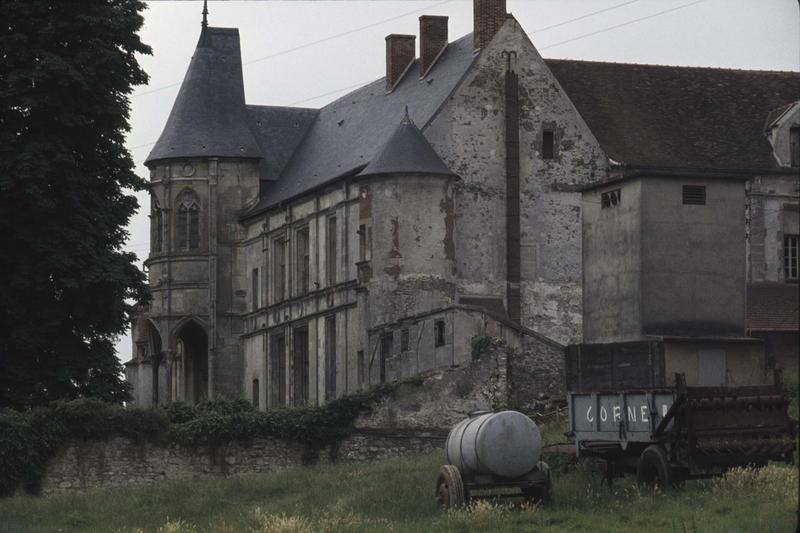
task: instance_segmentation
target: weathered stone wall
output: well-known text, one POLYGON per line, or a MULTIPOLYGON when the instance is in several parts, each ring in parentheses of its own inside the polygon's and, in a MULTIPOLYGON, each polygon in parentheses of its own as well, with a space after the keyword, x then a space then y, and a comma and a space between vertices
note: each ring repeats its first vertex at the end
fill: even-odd
POLYGON ((504 75, 512 54, 511 66, 519 77, 520 240, 522 325, 564 344, 581 340, 581 218, 579 186, 605 176, 607 159, 594 137, 523 30, 513 18, 508 18, 500 30, 484 48, 464 80, 424 131, 425 136, 447 164, 461 179, 455 186, 455 250, 459 296, 506 298, 507 265, 506 218, 506 159, 504 75), (544 130, 554 133, 554 156, 545 159, 541 148, 544 130))
POLYGON ((613 184, 583 193, 583 339, 584 343, 601 343, 640 339, 641 333, 640 289, 641 285, 641 199, 642 189, 641 180, 629 180, 622 183, 613 184), (614 207, 602 207, 602 195, 619 190, 621 200, 614 207))
POLYGON ((102 442, 71 442, 49 464, 42 486, 43 495, 92 489, 154 484, 165 481, 217 476, 228 477, 265 473, 290 467, 341 460, 353 461, 372 460, 442 449, 444 438, 442 434, 374 431, 366 433, 355 433, 335 446, 316 450, 310 449, 301 444, 275 439, 255 439, 248 441, 235 441, 219 447, 204 446, 184 447, 176 445, 164 446, 118 438, 102 442))
POLYGON ((523 339, 522 349, 517 353, 509 354, 509 381, 511 405, 516 409, 527 413, 540 411, 543 406, 548 405, 551 401, 563 398, 565 390, 565 356, 564 347, 542 336, 526 335, 523 339))

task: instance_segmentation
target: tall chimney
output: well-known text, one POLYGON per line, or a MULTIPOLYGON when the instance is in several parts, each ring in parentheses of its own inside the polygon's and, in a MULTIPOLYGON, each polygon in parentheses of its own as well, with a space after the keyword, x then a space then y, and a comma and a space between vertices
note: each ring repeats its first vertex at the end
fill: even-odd
POLYGON ((416 37, 412 35, 391 34, 386 37, 386 90, 391 91, 401 79, 415 58, 415 43, 416 37))
POLYGON ((506 17, 506 0, 473 0, 474 14, 474 31, 473 35, 474 43, 474 49, 478 49, 488 44, 503 24, 506 17))
POLYGON ((438 16, 424 15, 419 17, 420 27, 420 70, 419 74, 421 78, 426 74, 448 43, 448 16, 438 16))

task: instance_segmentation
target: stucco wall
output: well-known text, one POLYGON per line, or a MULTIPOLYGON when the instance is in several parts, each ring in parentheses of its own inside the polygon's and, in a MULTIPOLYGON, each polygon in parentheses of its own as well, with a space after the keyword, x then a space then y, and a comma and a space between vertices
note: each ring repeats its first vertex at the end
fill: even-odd
POLYGON ((709 180, 648 177, 642 180, 641 226, 642 236, 641 252, 642 256, 641 312, 643 334, 662 335, 744 336, 745 301, 744 184, 738 180, 709 180), (706 205, 684 205, 682 198, 683 185, 706 186, 706 205))
POLYGON ((631 180, 585 192, 583 196, 583 286, 584 318, 583 327, 585 343, 619 342, 639 339, 641 335, 640 286, 642 277, 641 256, 641 203, 642 185, 641 180, 631 180), (602 194, 616 190, 621 191, 618 205, 603 208, 601 204, 602 194))

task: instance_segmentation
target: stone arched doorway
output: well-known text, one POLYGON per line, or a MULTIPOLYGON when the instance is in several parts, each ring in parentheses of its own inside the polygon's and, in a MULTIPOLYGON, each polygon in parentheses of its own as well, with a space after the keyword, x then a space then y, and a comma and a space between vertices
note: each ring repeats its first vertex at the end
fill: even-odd
POLYGON ((196 403, 207 398, 208 384, 208 340, 205 330, 195 320, 190 320, 180 328, 176 335, 177 345, 177 352, 172 375, 173 395, 175 399, 191 403, 196 403))

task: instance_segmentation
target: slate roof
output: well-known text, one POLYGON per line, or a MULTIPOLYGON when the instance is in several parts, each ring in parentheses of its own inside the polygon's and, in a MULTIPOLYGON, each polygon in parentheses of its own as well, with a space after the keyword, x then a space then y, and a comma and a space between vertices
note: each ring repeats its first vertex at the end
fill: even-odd
POLYGON ((747 329, 751 331, 800 331, 800 288, 797 284, 774 283, 754 283, 747 286, 747 329))
POLYGON ((159 159, 175 157, 210 156, 262 158, 262 151, 247 123, 238 29, 208 27, 203 30, 186 74, 164 129, 145 162, 149 163, 159 159))
POLYGON ((410 118, 406 107, 406 114, 386 142, 369 163, 357 176, 365 176, 395 174, 427 174, 453 176, 455 175, 435 152, 423 135, 410 118))
POLYGON ((764 131, 765 120, 771 111, 800 98, 800 73, 631 64, 548 59, 546 63, 610 157, 631 166, 733 170, 780 170, 764 131))
POLYGON ((254 106, 246 105, 247 122, 254 135, 263 157, 260 163, 261 179, 273 181, 277 179, 318 114, 316 109, 269 106, 254 106))
POLYGON ((265 186, 261 201, 246 214, 254 214, 342 176, 355 174, 364 168, 385 144, 404 115, 406 105, 408 105, 411 119, 423 130, 466 74, 475 57, 471 33, 449 44, 425 78, 421 80, 418 75, 418 59, 391 93, 385 93, 385 77, 372 82, 323 107, 304 139, 276 182, 265 186))

